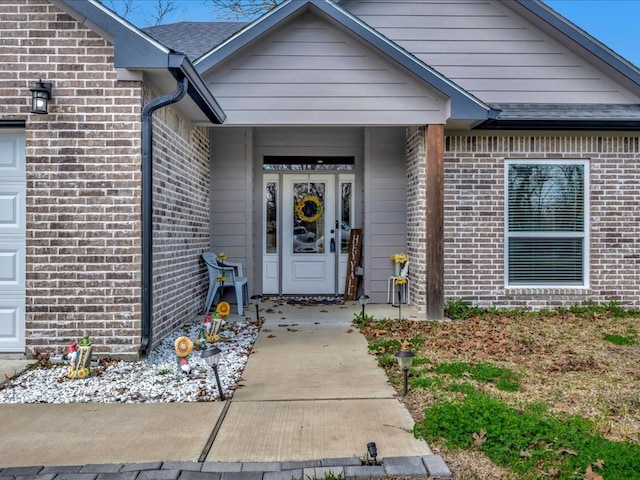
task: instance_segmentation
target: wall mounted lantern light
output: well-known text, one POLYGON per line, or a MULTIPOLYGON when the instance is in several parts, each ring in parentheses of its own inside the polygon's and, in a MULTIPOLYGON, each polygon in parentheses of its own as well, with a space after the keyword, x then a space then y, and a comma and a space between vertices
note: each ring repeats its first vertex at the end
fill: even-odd
POLYGON ((30 89, 32 96, 31 113, 42 114, 48 114, 48 103, 51 97, 52 84, 47 82, 43 82, 40 80, 35 83, 34 87, 30 89))

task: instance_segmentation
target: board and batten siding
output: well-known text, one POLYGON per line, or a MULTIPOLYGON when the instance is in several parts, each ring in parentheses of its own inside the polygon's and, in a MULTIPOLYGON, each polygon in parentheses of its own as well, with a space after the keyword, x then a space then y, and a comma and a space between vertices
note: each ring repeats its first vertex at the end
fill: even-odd
POLYGON ((372 0, 348 0, 341 6, 451 80, 486 103, 637 103, 637 97, 549 35, 530 24, 507 6, 508 2, 497 0, 416 0, 412 1, 372 0))
POLYGON ((395 253, 406 252, 407 247, 406 234, 407 227, 406 162, 406 134, 404 128, 367 128, 365 132, 364 195, 365 213, 364 243, 365 273, 365 293, 369 295, 373 303, 383 303, 387 301, 387 278, 393 274, 393 265, 389 257, 395 253))
POLYGON ((351 36, 311 13, 306 13, 290 22, 227 62, 207 72, 202 76, 227 116, 226 123, 230 125, 394 125, 445 123, 449 108, 447 98, 422 83, 351 36))

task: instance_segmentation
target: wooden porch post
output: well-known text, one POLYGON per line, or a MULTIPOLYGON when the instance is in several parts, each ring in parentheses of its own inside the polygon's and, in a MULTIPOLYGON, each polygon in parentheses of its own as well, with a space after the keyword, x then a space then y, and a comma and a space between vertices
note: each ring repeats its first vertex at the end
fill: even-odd
POLYGON ((439 320, 444 318, 444 125, 426 125, 425 145, 426 159, 426 277, 425 287, 426 307, 426 319, 439 320))

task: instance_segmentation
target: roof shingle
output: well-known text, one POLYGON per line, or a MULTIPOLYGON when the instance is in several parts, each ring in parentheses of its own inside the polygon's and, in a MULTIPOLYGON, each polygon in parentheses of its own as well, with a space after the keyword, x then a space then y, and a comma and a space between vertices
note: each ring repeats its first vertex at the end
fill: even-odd
POLYGON ((244 22, 179 22, 170 24, 155 26, 142 29, 145 33, 172 50, 183 53, 192 61, 198 58, 243 28, 247 24, 244 22))

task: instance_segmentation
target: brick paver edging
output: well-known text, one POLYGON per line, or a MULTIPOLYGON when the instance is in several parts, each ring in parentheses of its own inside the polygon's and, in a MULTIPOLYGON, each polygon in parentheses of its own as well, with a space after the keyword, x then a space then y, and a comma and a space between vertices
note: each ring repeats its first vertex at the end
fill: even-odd
POLYGON ((383 458, 382 465, 363 465, 360 459, 355 457, 337 458, 296 462, 204 462, 155 462, 131 464, 110 464, 74 466, 45 467, 41 466, 0 468, 0 480, 262 480, 323 479, 330 474, 347 479, 365 479, 378 478, 386 475, 393 476, 424 478, 451 478, 451 473, 440 455, 426 455, 428 456, 394 457, 383 458))

